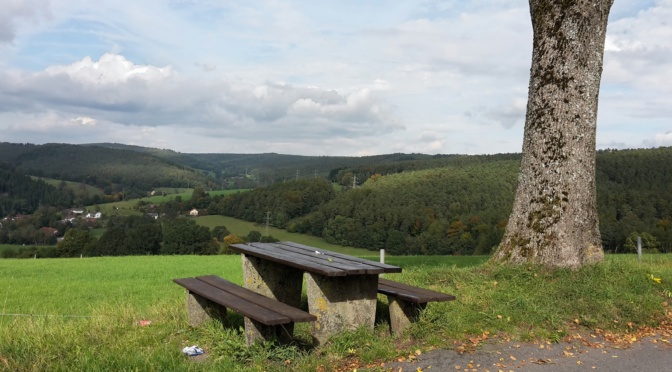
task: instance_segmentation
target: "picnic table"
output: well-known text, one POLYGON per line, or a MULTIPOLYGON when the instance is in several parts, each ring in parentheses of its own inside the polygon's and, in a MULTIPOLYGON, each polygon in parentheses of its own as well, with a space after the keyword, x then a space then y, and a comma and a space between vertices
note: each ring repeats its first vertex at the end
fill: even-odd
MULTIPOLYGON (((343 331, 363 327, 374 328, 378 287, 378 275, 385 273, 398 273, 402 271, 400 267, 363 259, 290 242, 277 243, 257 243, 235 244, 230 246, 231 250, 241 253, 245 288, 297 308, 300 306, 304 273, 306 285, 309 312, 318 318, 311 324, 311 333, 316 342, 320 344, 325 342, 333 335, 343 331)), ((249 337, 263 338, 264 329, 257 323, 245 318, 245 327, 249 337)), ((294 329, 286 329, 291 334, 294 329)))

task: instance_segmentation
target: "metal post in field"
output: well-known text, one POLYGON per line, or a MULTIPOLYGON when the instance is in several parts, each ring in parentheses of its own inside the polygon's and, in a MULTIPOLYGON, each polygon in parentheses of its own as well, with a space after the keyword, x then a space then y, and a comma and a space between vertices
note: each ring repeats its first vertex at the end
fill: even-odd
POLYGON ((638 257, 639 261, 641 261, 642 253, 642 245, 641 236, 638 236, 637 239, 637 249, 638 257))

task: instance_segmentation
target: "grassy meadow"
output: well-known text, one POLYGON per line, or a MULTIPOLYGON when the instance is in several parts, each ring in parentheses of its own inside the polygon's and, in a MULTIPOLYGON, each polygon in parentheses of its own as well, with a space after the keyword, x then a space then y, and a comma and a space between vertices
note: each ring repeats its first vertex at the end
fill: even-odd
POLYGON ((102 197, 105 195, 103 190, 97 187, 82 183, 69 181, 64 181, 55 179, 39 177, 32 176, 30 177, 36 180, 43 180, 44 182, 57 188, 63 183, 77 196, 84 196, 91 197, 95 195, 98 195, 102 197))
MULTIPOLYGON (((321 238, 304 234, 292 233, 286 231, 286 230, 269 227, 268 234, 282 241, 290 241, 318 248, 335 251, 346 254, 358 256, 372 255, 377 255, 378 252, 367 250, 362 248, 346 247, 329 243, 321 238)), ((247 235, 250 231, 255 230, 260 232, 265 235, 265 226, 227 216, 217 215, 197 217, 195 219, 198 224, 212 229, 217 226, 224 226, 231 232, 242 237, 247 235)))
MULTIPOLYGON (((167 188, 160 189, 156 191, 163 191, 168 195, 157 195, 144 197, 139 199, 135 199, 103 204, 86 206, 87 210, 94 210, 99 209, 104 215, 115 214, 124 216, 133 215, 141 215, 141 213, 134 209, 139 201, 155 204, 165 203, 180 196, 184 202, 191 199, 194 190, 190 188, 181 188, 177 189, 167 188)), ((247 190, 215 190, 206 192, 211 196, 226 195, 241 192, 247 190)))
POLYGON ((672 295, 672 255, 647 255, 641 263, 633 256, 608 256, 604 263, 577 271, 563 270, 551 271, 532 265, 510 267, 493 265, 484 257, 388 257, 387 262, 401 265, 405 270, 399 274, 385 274, 388 278, 453 294, 457 301, 430 304, 417 324, 401 336, 389 335, 385 297, 380 296, 375 330, 348 332, 317 348, 311 345, 308 324, 297 325, 295 332, 297 343, 289 346, 257 345, 247 349, 241 331, 242 321, 239 315, 229 312, 227 328, 214 323, 202 328, 190 328, 187 323, 183 289, 172 282, 173 278, 215 273, 240 285, 242 274, 240 256, 149 256, 70 259, 0 260, 2 287, 0 294, 0 370, 18 371, 67 370, 318 370, 333 370, 353 364, 359 366, 407 355, 417 349, 426 350, 432 347, 455 348, 454 342, 497 335, 520 340, 558 340, 582 328, 628 333, 640 326, 654 326, 672 315, 669 305, 672 295), (207 357, 197 362, 181 354, 181 348, 197 344, 207 350, 207 357), (152 323, 142 327, 140 320, 148 320, 152 323))

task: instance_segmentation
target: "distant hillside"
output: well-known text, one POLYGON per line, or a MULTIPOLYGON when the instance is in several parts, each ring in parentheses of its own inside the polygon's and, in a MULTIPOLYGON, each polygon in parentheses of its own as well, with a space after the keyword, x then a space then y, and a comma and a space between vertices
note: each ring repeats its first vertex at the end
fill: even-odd
MULTIPOLYGON (((308 189, 289 181, 281 187, 269 187, 242 195, 234 195, 220 201, 216 209, 218 213, 263 223, 268 210, 274 226, 323 237, 331 243, 374 249, 385 248, 396 254, 487 254, 499 243, 512 207, 519 167, 519 154, 485 156, 456 156, 384 165, 372 165, 370 169, 376 172, 357 188, 345 188, 331 199, 323 198, 321 205, 311 204, 310 211, 299 217, 289 212, 296 205, 302 205, 308 189), (390 170, 389 176, 379 175, 386 170, 390 170)), ((632 251, 632 237, 643 236, 646 248, 672 253, 672 147, 653 149, 599 151, 597 155, 596 183, 600 226, 605 250, 612 252, 632 251)))
POLYGON ((98 199, 103 200, 105 195, 101 188, 78 182, 66 181, 48 178, 33 177, 34 180, 40 180, 45 182, 48 184, 57 188, 67 187, 67 189, 71 190, 74 196, 74 205, 86 205, 93 199, 98 199))
POLYGON ((227 177, 260 174, 264 182, 272 182, 296 178, 297 171, 299 171, 299 178, 308 178, 316 175, 325 177, 333 170, 339 168, 346 168, 413 161, 432 159, 431 155, 417 154, 394 154, 358 157, 330 156, 312 156, 290 155, 273 153, 253 154, 180 153, 170 150, 149 148, 119 144, 107 143, 98 143, 93 145, 117 149, 122 149, 151 154, 169 161, 201 170, 212 172, 221 177, 227 177))
POLYGON ((135 192, 141 195, 155 187, 185 187, 208 184, 211 180, 203 174, 183 165, 149 154, 133 151, 95 146, 60 144, 49 144, 41 145, 0 143, 0 158, 25 174, 36 176, 84 183, 102 188, 108 194, 124 191, 129 194, 135 192))
POLYGON ((0 218, 4 217, 9 214, 31 214, 37 210, 41 205, 46 205, 63 208, 70 207, 74 199, 74 195, 72 191, 66 187, 55 187, 40 180, 35 180, 17 171, 9 165, 0 163, 0 218))
POLYGON ((331 156, 307 156, 270 153, 258 154, 205 154, 181 153, 170 150, 156 149, 119 144, 102 143, 94 145, 151 154, 174 163, 208 172, 220 182, 226 182, 242 177, 247 180, 247 184, 229 185, 239 187, 267 186, 273 183, 288 180, 310 178, 319 176, 344 185, 361 184, 374 174, 387 175, 406 171, 428 169, 447 166, 458 166, 502 160, 520 160, 520 154, 504 154, 473 156, 463 155, 435 155, 398 153, 359 157, 331 156))

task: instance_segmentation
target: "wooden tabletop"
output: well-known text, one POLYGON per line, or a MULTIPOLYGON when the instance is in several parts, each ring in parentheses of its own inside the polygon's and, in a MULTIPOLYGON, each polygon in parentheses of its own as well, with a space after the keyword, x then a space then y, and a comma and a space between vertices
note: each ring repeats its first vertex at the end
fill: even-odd
POLYGON ((230 246, 231 250, 248 255, 257 257, 280 264, 296 268, 301 270, 326 276, 374 275, 385 273, 398 273, 402 271, 401 267, 389 265, 334 252, 286 241, 275 243, 257 243, 235 244, 230 246))

